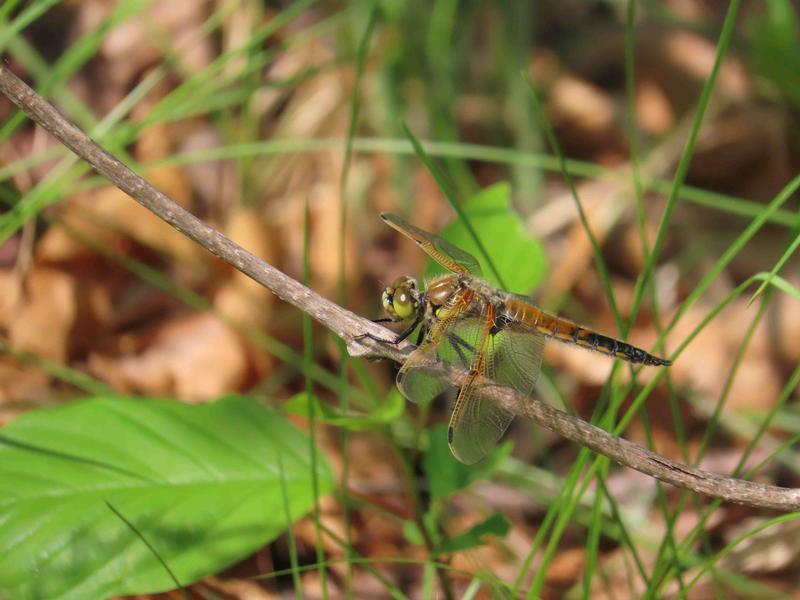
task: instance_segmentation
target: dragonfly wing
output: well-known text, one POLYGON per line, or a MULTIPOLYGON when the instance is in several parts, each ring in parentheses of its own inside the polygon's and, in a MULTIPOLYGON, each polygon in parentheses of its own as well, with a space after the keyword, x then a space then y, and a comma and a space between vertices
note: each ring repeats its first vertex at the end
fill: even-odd
POLYGON ((403 365, 397 375, 396 383, 403 396, 410 401, 423 404, 430 401, 447 390, 451 385, 441 376, 439 368, 441 361, 435 348, 429 344, 423 344, 412 353, 403 365))
POLYGON ((544 347, 547 338, 534 332, 530 328, 520 327, 510 324, 491 336, 489 355, 491 359, 488 365, 487 372, 488 378, 503 385, 515 389, 521 397, 528 397, 532 392, 540 373, 544 347))
POLYGON ((456 323, 466 322, 460 328, 461 336, 451 332, 453 321, 439 322, 429 331, 425 340, 409 357, 403 365, 397 375, 397 385, 403 395, 409 400, 416 403, 426 403, 455 386, 448 381, 442 367, 444 363, 456 366, 464 371, 469 369, 473 359, 476 333, 479 329, 471 322, 478 322, 476 318, 456 319, 456 323))
POLYGON ((415 242, 432 258, 441 265, 452 272, 481 276, 481 271, 478 261, 470 254, 438 236, 418 228, 398 216, 391 213, 381 213, 380 217, 390 226, 415 242))
POLYGON ((474 464, 486 456, 496 445, 514 418, 514 415, 496 406, 481 391, 482 384, 479 377, 474 384, 462 388, 454 407, 448 432, 450 448, 456 458, 466 464, 474 464))
MULTIPOLYGON (((521 331, 508 327, 493 333, 488 333, 481 347, 485 348, 485 360, 474 363, 479 369, 461 390, 452 413, 449 433, 451 450, 458 459, 467 464, 472 464, 480 460, 493 449, 513 420, 514 413, 498 407, 489 397, 491 390, 498 384, 513 388, 523 398, 531 394, 540 371, 545 338, 526 330, 521 331)), ((472 323, 459 323, 452 328, 452 335, 466 335, 461 330, 466 327, 468 336, 476 326, 472 323)), ((474 344, 481 345, 480 339, 476 339, 474 344)))

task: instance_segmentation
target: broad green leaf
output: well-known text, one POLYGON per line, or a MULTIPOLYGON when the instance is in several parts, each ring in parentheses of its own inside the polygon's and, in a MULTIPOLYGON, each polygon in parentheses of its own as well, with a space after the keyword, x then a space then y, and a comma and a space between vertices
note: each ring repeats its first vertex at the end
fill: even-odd
POLYGON ((432 429, 429 436, 430 442, 423 458, 423 466, 429 483, 431 496, 434 500, 443 501, 455 492, 467 487, 476 481, 490 477, 500 461, 511 453, 511 443, 503 443, 495 449, 485 458, 475 465, 466 465, 454 458, 447 442, 447 428, 444 424, 432 429))
MULTIPOLYGON (((464 204, 463 211, 476 231, 507 287, 506 291, 522 294, 527 294, 542 282, 547 272, 546 256, 542 244, 528 235, 519 216, 510 207, 510 186, 506 183, 498 183, 483 190, 464 204)), ((473 255, 483 266, 484 277, 496 286, 501 285, 486 266, 485 259, 463 222, 457 219, 438 234, 450 242, 473 255)), ((442 269, 430 261, 425 276, 441 273, 442 269)))
MULTIPOLYGON (((117 595, 149 593, 174 588, 173 581, 154 554, 131 528, 135 528, 176 576, 183 586, 236 562, 277 536, 313 506, 308 438, 277 413, 246 397, 225 397, 211 404, 191 406, 175 402, 116 397, 100 397, 62 407, 28 413, 0 430, 0 598, 99 598, 117 595), (282 484, 288 501, 284 506, 282 484)), ((322 493, 332 488, 331 468, 319 452, 315 459, 322 493)))
POLYGON ((497 537, 505 537, 510 527, 510 523, 506 517, 499 513, 494 513, 482 522, 472 527, 467 531, 451 538, 438 546, 435 550, 434 554, 450 554, 470 549, 485 544, 484 536, 489 535, 493 535, 497 537))
POLYGON ((324 423, 334 426, 343 427, 354 430, 362 430, 374 428, 391 422, 401 416, 404 408, 404 399, 397 389, 393 389, 389 394, 386 401, 377 406, 372 412, 361 415, 351 413, 344 415, 336 408, 321 402, 314 394, 310 395, 306 392, 300 392, 285 402, 281 407, 283 412, 309 418, 309 408, 313 405, 315 418, 324 423))

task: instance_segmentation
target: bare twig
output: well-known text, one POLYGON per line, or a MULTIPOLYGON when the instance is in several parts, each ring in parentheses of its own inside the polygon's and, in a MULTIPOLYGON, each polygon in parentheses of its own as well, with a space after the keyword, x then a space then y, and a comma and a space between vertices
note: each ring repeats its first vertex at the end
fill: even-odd
MULTIPOLYGON (((407 356, 409 345, 393 346, 362 337, 367 332, 388 340, 392 335, 383 328, 335 304, 294 280, 238 245, 185 210, 96 144, 52 106, 0 63, 0 90, 36 122, 136 201, 212 253, 272 291, 280 298, 307 313, 344 340, 351 356, 388 358, 400 362, 407 356)), ((540 425, 621 464, 676 486, 738 504, 781 510, 800 510, 800 489, 777 487, 724 477, 672 461, 625 439, 617 437, 582 420, 556 409, 533 397, 521 398, 510 389, 497 387, 492 399, 506 409, 526 417, 540 425)), ((464 373, 448 373, 456 384, 464 373)))

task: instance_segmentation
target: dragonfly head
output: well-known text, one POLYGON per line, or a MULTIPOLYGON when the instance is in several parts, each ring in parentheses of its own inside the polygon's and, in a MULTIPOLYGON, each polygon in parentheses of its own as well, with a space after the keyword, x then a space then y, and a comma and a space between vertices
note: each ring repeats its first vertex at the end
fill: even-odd
POLYGON ((418 290, 417 281, 413 278, 406 276, 401 276, 396 279, 388 286, 384 290, 382 296, 382 305, 385 310, 393 320, 404 321, 416 317, 420 307, 420 294, 418 290))

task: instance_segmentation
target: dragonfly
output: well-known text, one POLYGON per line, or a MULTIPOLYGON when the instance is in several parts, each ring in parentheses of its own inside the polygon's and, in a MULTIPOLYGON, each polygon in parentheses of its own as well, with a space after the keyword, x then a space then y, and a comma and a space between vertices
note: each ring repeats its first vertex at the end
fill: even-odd
POLYGON ((470 254, 438 236, 423 230, 390 213, 382 213, 379 218, 412 241, 450 273, 430 278, 423 290, 412 276, 400 276, 384 289, 381 299, 382 307, 389 316, 376 322, 401 322, 408 325, 393 340, 386 340, 367 334, 378 341, 399 344, 419 328, 416 347, 401 366, 396 379, 397 386, 405 398, 416 403, 425 403, 448 391, 457 390, 448 428, 448 442, 453 455, 464 464, 474 464, 483 458, 495 447, 514 418, 513 414, 488 398, 497 385, 511 387, 522 399, 531 395, 540 372, 545 341, 552 338, 636 364, 668 367, 672 363, 625 342, 603 335, 563 317, 541 310, 526 297, 500 290, 483 279, 478 261, 470 254), (448 377, 443 365, 454 367, 466 374, 457 388, 448 377))

